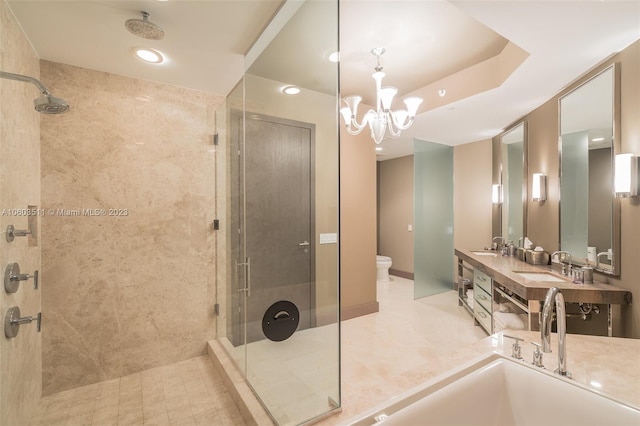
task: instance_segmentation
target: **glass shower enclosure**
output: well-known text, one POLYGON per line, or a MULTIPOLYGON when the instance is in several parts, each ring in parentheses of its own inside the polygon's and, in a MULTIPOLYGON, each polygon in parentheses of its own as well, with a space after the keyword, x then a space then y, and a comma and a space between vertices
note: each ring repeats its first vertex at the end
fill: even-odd
POLYGON ((224 328, 218 331, 220 341, 275 424, 301 424, 326 416, 340 407, 340 347, 338 264, 338 64, 329 61, 329 55, 338 50, 338 1, 308 0, 286 3, 246 57, 247 67, 244 77, 227 99, 226 117, 227 169, 227 268, 224 328), (300 89, 296 95, 284 94, 284 88, 291 86, 300 89))

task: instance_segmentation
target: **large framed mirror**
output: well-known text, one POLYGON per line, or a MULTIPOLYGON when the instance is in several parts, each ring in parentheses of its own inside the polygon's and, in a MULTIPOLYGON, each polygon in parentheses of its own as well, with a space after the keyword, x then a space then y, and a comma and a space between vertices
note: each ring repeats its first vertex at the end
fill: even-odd
POLYGON ((501 234, 506 242, 512 242, 517 245, 521 245, 526 233, 526 222, 527 162, 526 158, 527 148, 527 122, 520 122, 505 131, 500 138, 501 162, 501 174, 500 178, 502 198, 501 209, 501 234))
POLYGON ((619 66, 613 64, 559 99, 560 128, 559 132, 560 178, 560 249, 571 253, 573 264, 589 264, 599 271, 613 275, 620 275, 620 218, 619 201, 614 197, 613 184, 613 163, 620 146, 619 135, 620 123, 619 104, 619 66))

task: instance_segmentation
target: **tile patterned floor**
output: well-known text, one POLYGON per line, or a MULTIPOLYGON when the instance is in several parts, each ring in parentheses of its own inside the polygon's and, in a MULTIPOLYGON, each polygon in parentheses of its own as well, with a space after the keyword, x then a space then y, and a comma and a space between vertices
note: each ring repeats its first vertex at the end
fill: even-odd
MULTIPOLYGON (((487 336, 479 327, 474 326, 471 316, 461 307, 457 306, 456 292, 450 291, 418 300, 413 300, 413 281, 393 276, 393 282, 378 282, 379 312, 342 322, 342 413, 330 417, 319 423, 323 426, 340 424, 370 407, 383 402, 441 373, 440 361, 460 348, 478 341, 487 336)), ((71 426, 92 425, 178 425, 236 426, 245 424, 208 357, 203 356, 167 366, 152 369, 128 376, 62 392, 42 398, 39 412, 32 419, 32 425, 67 425, 71 426)))
POLYGON ((202 356, 170 365, 151 369, 135 374, 58 393, 41 398, 40 412, 32 418, 32 425, 64 425, 71 426, 94 425, 98 426, 167 425, 244 425, 243 419, 225 388, 220 376, 207 356, 202 356))

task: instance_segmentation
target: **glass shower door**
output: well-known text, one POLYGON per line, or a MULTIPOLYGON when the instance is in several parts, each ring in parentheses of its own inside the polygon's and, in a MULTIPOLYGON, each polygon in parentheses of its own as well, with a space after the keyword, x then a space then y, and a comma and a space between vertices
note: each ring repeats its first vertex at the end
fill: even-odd
POLYGON ((328 61, 319 65, 321 78, 307 79, 310 65, 328 52, 337 50, 337 2, 317 1, 296 2, 288 20, 252 63, 240 84, 228 98, 229 154, 229 255, 227 301, 227 350, 245 375, 246 381, 276 424, 301 424, 326 415, 340 406, 338 246, 335 238, 320 238, 323 234, 338 235, 338 166, 337 65, 328 61), (294 98, 283 95, 281 88, 293 83, 302 89, 294 98))

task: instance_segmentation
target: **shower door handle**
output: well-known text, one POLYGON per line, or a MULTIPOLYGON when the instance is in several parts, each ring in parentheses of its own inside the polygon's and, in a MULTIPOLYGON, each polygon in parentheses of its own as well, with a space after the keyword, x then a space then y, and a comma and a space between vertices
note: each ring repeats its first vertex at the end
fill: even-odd
POLYGON ((246 262, 242 263, 237 263, 237 267, 243 267, 245 268, 246 280, 246 287, 237 290, 237 292, 246 292, 247 296, 250 296, 251 282, 250 262, 250 258, 246 257, 246 262))
POLYGON ((251 270, 250 259, 248 256, 246 259, 246 267, 247 285, 246 289, 247 297, 250 297, 251 285, 251 270))
POLYGON ((304 241, 298 244, 300 246, 308 246, 311 244, 307 241, 304 241))

